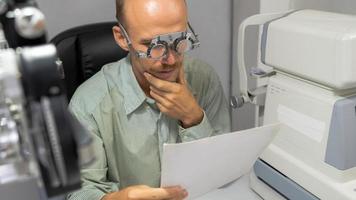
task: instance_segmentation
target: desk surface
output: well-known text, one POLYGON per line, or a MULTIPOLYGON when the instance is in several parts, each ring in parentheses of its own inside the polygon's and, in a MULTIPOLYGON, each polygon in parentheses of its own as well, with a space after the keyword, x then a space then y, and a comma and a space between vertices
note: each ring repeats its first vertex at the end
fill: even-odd
POLYGON ((208 193, 196 199, 197 200, 240 200, 238 199, 245 200, 261 200, 262 198, 257 195, 254 191, 250 189, 249 184, 249 175, 245 175, 237 180, 221 188, 208 193))

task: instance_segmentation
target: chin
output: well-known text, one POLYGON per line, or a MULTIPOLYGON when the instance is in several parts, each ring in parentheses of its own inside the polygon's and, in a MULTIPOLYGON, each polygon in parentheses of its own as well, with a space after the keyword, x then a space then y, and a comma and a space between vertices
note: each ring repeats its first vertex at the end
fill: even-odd
POLYGON ((176 71, 169 73, 165 74, 159 73, 155 74, 155 77, 159 79, 171 82, 177 82, 178 76, 177 72, 176 71))
MULTIPOLYGON (((177 82, 177 77, 171 77, 167 78, 160 78, 160 79, 171 82, 177 82)), ((159 78, 159 77, 158 76, 158 78, 159 78)))

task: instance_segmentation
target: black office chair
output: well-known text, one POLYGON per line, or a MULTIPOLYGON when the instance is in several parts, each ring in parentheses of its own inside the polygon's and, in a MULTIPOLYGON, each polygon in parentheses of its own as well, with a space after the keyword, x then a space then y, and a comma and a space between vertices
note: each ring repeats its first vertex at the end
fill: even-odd
POLYGON ((117 61, 126 56, 127 52, 120 48, 115 41, 112 32, 112 28, 117 22, 105 22, 101 23, 91 24, 72 28, 60 33, 50 41, 57 47, 58 55, 62 62, 63 66, 68 100, 70 99, 78 86, 93 75, 100 70, 102 66, 108 63, 117 61))

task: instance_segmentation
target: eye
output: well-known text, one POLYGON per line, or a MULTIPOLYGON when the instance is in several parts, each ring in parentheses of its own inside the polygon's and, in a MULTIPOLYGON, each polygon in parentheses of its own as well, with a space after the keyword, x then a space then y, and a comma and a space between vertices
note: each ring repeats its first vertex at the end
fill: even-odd
POLYGON ((152 42, 152 39, 143 39, 140 41, 140 45, 141 44, 148 47, 152 42))
POLYGON ((186 39, 182 39, 184 40, 181 40, 177 43, 176 44, 175 49, 177 52, 182 54, 191 49, 189 41, 186 39))
POLYGON ((149 47, 151 43, 150 41, 148 42, 142 42, 141 44, 147 47, 149 47))

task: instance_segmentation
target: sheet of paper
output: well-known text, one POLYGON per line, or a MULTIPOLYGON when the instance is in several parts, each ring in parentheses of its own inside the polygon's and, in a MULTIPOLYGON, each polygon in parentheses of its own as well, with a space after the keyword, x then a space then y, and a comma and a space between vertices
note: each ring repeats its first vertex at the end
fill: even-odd
POLYGON ((202 139, 190 142, 175 144, 164 144, 163 150, 161 182, 161 187, 169 186, 180 185, 187 190, 189 194, 188 199, 193 199, 210 191, 218 188, 232 181, 249 172, 257 158, 272 140, 279 128, 279 124, 274 124, 252 129, 245 130, 221 135, 202 139))

